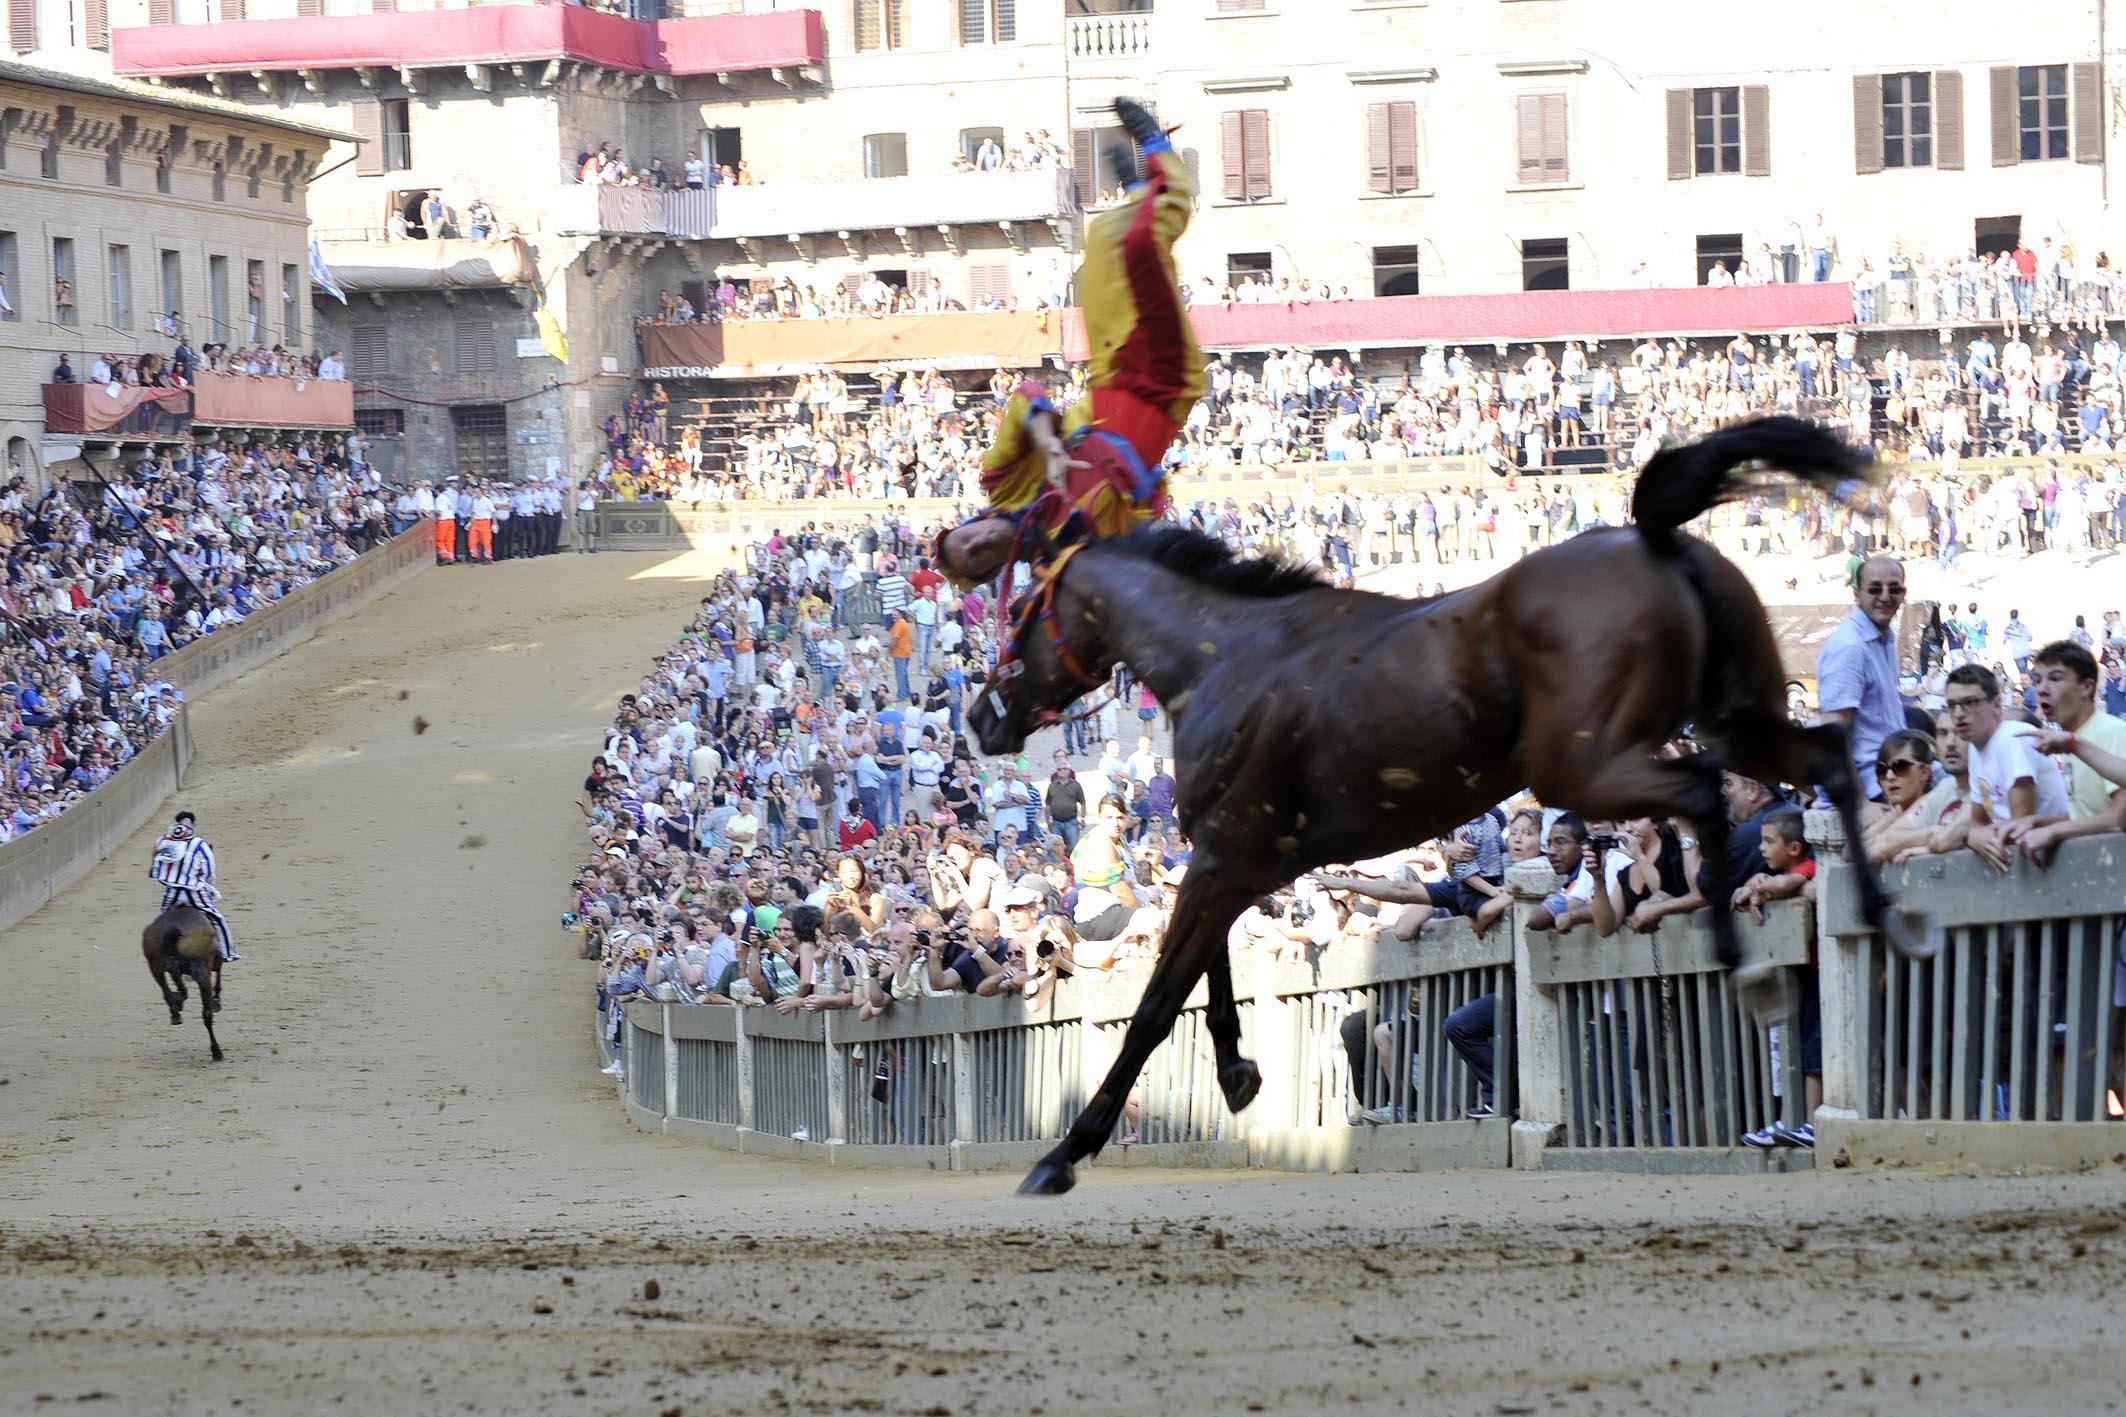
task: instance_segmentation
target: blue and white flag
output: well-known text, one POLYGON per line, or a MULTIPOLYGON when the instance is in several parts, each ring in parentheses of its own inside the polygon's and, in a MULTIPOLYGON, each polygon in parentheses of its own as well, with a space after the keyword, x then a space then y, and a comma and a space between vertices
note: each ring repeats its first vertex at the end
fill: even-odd
POLYGON ((313 287, 338 299, 344 306, 347 302, 347 297, 324 262, 318 241, 313 234, 309 244, 309 256, 310 274, 313 287))

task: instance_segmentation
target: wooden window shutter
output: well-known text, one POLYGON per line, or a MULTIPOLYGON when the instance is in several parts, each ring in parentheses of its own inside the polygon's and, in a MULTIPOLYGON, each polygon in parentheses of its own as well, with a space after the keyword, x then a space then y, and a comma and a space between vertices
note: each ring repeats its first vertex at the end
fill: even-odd
POLYGON ((1769 106, 1769 86, 1757 85, 1741 87, 1743 170, 1745 176, 1769 176, 1771 169, 1769 106))
POLYGON ((1224 199, 1233 202, 1243 201, 1246 197, 1246 173, 1244 160, 1243 113, 1237 110, 1227 110, 1221 116, 1221 141, 1223 176, 1222 190, 1224 199))
POLYGON ((382 175, 386 170, 383 137, 383 120, 380 101, 372 99, 358 99, 350 104, 350 124, 359 144, 356 157, 356 175, 382 175))
POLYGON ((2072 64, 2070 72, 2070 94, 2073 149, 2075 161, 2085 164, 2100 164, 2103 160, 2103 89, 2100 66, 2094 62, 2072 64))
POLYGON ((2019 161, 2020 147, 2018 93, 2018 72, 2015 66, 1992 67, 1989 72, 1992 166, 2016 165, 2019 161))
POLYGON ((1220 13, 1233 13, 1259 11, 1264 9, 1265 0, 1218 0, 1217 8, 1220 13))
POLYGON ((1666 92, 1665 116, 1666 120, 1667 180, 1686 180, 1694 176, 1694 128, 1693 91, 1689 89, 1671 89, 1666 92))
POLYGON ((932 282, 931 272, 926 268, 917 268, 909 271, 907 276, 909 293, 919 296, 926 294, 930 289, 932 282))
POLYGON ((987 267, 989 274, 989 292, 992 297, 1008 304, 1011 298, 1012 283, 1011 276, 1011 267, 1007 264, 997 264, 987 267))
POLYGON ((1932 74, 1934 165, 1938 170, 1959 171, 1964 169, 1964 93, 1963 76, 1960 70, 1940 70, 1932 74))
POLYGON ((1272 193, 1270 162, 1268 110, 1251 109, 1242 111, 1242 131, 1246 168, 1246 194, 1248 201, 1268 198, 1272 193))
POLYGON ((149 9, 149 25, 167 25, 175 22, 174 8, 175 0, 150 0, 149 9))
POLYGON ((1517 153, 1516 182, 1523 185, 1541 182, 1542 176, 1542 104, 1540 95, 1524 94, 1516 98, 1516 145, 1517 153))
POLYGON ((297 13, 299 17, 310 17, 323 15, 323 0, 298 0, 297 13))
POLYGON ((496 354, 492 321, 460 319, 455 324, 455 339, 457 372, 460 376, 494 372, 496 365, 496 354))
POLYGON ((27 53, 38 48, 35 0, 8 0, 10 46, 19 53, 27 53))
POLYGON ((1416 103, 1408 100, 1389 104, 1389 152, 1392 191, 1412 192, 1418 189, 1418 169, 1416 103))
POLYGON ((880 49, 881 9, 882 0, 852 0, 852 23, 851 28, 853 48, 859 51, 880 49))
POLYGON ((396 11, 397 7, 396 0, 371 0, 371 7, 373 12, 383 13, 396 11))
POLYGON ((1368 190, 1378 193, 1388 193, 1394 191, 1391 152, 1392 141, 1390 112, 1391 104, 1374 102, 1366 107, 1366 139, 1368 190))
POLYGON ((1098 194, 1098 149, 1094 130, 1090 128, 1074 128, 1071 135, 1071 163, 1073 176, 1081 205, 1092 205, 1098 194))
POLYGON ((854 301, 863 282, 864 277, 862 272, 853 272, 842 275, 840 282, 841 288, 846 299, 854 301))
POLYGON ((1570 181, 1569 144, 1566 95, 1561 93, 1541 95, 1541 131, 1543 162, 1543 181, 1554 183, 1570 181))
POLYGON ((245 0, 220 0, 219 11, 219 19, 224 22, 241 21, 246 18, 245 0))
POLYGON ((1881 74, 1859 74, 1852 80, 1855 171, 1859 174, 1873 174, 1884 171, 1883 113, 1884 99, 1881 74))
POLYGON ((82 0, 82 18, 86 46, 92 50, 107 51, 109 47, 109 35, 108 12, 106 0, 82 0))

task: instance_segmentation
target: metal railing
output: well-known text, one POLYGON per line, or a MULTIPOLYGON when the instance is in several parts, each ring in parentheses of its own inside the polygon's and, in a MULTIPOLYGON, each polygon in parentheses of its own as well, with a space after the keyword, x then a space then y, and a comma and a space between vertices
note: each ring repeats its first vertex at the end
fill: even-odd
MULTIPOLYGON (((1891 871, 1889 885, 1946 929, 1947 945, 1932 961, 1906 961, 1856 917, 1850 873, 1822 814, 1811 814, 1822 904, 1775 903, 1762 927, 1739 921, 1746 957, 1774 965, 1787 991, 1788 1023, 1766 1028, 1742 1005, 1715 956, 1707 912, 1664 923, 1657 935, 1527 932, 1527 915, 1555 883, 1541 860, 1508 872, 1514 912, 1481 935, 1464 920, 1433 921, 1412 944, 1383 935, 1284 958, 1259 949, 1233 959, 1243 1048, 1262 1068, 1262 1091, 1247 1113, 1230 1115, 1218 1085, 1201 984, 1136 1081, 1109 1157, 1145 1150, 1160 1163, 1276 1166, 1296 1169, 1539 1166, 1729 1169, 1767 1164, 1741 1138, 1773 1122, 1817 1124, 1817 1147, 1848 1161, 1938 1159, 1984 1165, 2072 1166, 2111 1157, 2126 1143, 2118 1098, 2126 1079, 2126 835, 2069 841, 2048 872, 2023 864, 2003 880, 1966 852, 1891 871), (1808 1108, 1802 1030, 1820 1035, 1822 1106, 1808 1108)), ((1136 974, 1063 981, 1033 1007, 1014 997, 905 1000, 869 1023, 847 1012, 783 1015, 764 1009, 638 1003, 627 1008, 624 1094, 641 1124, 802 1154, 962 1168, 1023 1165, 1060 1138, 1104 1077, 1144 983, 1136 974)))
POLYGON ((1971 853, 1926 858, 1886 872, 1888 885, 1924 908, 1946 934, 1942 949, 1932 960, 1905 960, 1860 921, 1838 894, 1847 870, 1837 865, 1826 873, 1824 935, 1825 1106, 1842 1119, 2012 1129, 2018 1124, 2089 1124, 2113 1120, 2126 1078, 2126 837, 2106 835, 2065 842, 2048 870, 2018 858, 2005 880, 1971 853))
MULTIPOLYGON (((1604 940, 1585 925, 1568 933, 1533 936, 1526 945, 1530 984, 1555 996, 1564 1103, 1565 1148, 1734 1148, 1747 1133, 1775 1121, 1806 1122, 1800 1047, 1791 1042, 1792 1027, 1764 1028, 1738 998, 1716 960, 1706 915, 1701 912, 1687 921, 1670 918, 1651 939, 1628 931, 1604 940)), ((1773 905, 1762 928, 1738 921, 1749 954, 1792 969, 1807 965, 1812 924, 1809 906, 1796 902, 1773 905)))

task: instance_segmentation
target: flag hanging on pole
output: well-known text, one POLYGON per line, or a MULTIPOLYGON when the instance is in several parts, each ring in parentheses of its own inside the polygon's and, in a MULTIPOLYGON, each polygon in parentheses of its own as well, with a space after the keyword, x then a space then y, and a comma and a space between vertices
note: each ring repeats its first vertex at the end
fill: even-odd
POLYGON ((566 364, 569 357, 569 348, 565 331, 548 303, 545 285, 535 269, 531 273, 535 299, 534 314, 535 326, 546 354, 566 364))
POLYGON ((310 240, 309 251, 310 274, 313 286, 339 300, 343 305, 347 304, 347 297, 329 268, 325 264, 317 238, 313 235, 310 240))

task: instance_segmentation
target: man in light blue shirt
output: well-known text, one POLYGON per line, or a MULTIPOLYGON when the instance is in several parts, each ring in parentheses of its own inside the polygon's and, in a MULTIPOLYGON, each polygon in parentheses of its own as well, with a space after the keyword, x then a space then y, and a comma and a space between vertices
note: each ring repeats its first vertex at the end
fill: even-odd
POLYGON ((1898 689, 1899 665, 1895 622, 1904 605, 1906 590, 1903 566, 1892 557, 1876 556, 1864 562, 1855 576, 1855 609, 1825 643, 1816 660, 1817 694, 1821 719, 1844 727, 1861 794, 1879 798, 1881 789, 1874 767, 1883 740, 1906 725, 1903 705, 1898 689))

